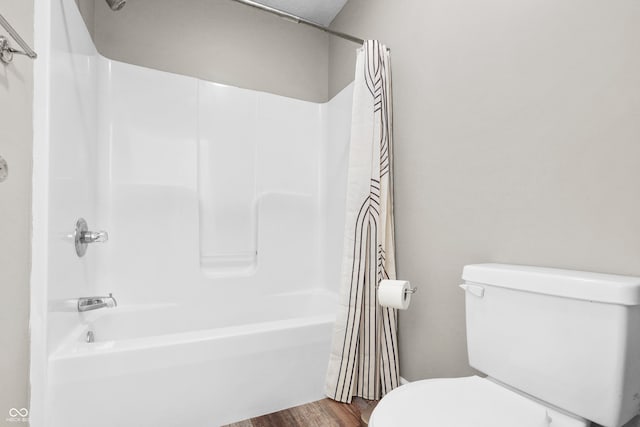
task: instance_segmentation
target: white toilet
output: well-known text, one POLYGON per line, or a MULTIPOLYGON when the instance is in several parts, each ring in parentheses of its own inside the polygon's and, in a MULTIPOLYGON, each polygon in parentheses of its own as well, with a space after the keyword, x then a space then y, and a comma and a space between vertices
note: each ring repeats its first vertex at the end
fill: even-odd
POLYGON ((487 378, 477 377, 435 379, 413 382, 395 389, 382 399, 371 416, 369 427, 582 427, 594 422, 607 427, 620 427, 640 413, 640 278, 544 268, 495 264, 466 265, 463 272, 463 288, 466 292, 466 320, 469 361, 471 366, 487 374, 487 378))

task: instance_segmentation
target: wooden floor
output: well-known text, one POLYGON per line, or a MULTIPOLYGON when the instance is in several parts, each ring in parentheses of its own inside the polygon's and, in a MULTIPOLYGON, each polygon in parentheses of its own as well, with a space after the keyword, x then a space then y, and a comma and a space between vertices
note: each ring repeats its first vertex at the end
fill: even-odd
POLYGON ((231 424, 224 427, 361 427, 361 411, 370 411, 375 405, 377 401, 369 401, 355 397, 351 404, 345 404, 336 402, 330 399, 325 399, 266 415, 231 424))

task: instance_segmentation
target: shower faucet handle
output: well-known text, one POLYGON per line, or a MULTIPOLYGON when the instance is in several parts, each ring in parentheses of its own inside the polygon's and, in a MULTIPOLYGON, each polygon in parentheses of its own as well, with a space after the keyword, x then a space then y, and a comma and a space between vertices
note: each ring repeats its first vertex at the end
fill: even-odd
POLYGON ((96 232, 88 230, 88 226, 86 222, 82 217, 76 222, 76 226, 74 235, 75 247, 77 255, 81 257, 85 255, 89 243, 100 243, 108 241, 108 233, 105 231, 100 231, 96 232))
POLYGON ((85 244, 93 243, 97 243, 95 242, 102 243, 108 241, 108 233, 105 231, 94 232, 90 231, 86 231, 81 233, 80 239, 82 243, 87 243, 85 244))

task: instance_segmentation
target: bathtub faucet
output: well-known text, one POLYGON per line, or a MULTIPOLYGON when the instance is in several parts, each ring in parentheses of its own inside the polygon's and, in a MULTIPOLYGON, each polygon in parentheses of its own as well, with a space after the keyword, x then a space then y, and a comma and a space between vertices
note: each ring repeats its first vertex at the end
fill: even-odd
POLYGON ((83 312, 107 307, 108 308, 115 308, 117 305, 117 301, 110 292, 109 296, 87 297, 83 297, 78 299, 77 307, 79 312, 83 312))

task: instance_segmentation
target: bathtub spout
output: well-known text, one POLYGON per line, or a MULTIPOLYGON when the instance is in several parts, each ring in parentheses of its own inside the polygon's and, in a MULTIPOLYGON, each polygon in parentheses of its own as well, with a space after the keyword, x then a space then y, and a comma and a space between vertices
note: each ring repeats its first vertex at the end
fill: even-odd
POLYGON ((95 297, 85 297, 79 298, 77 306, 79 312, 83 312, 107 307, 108 308, 114 308, 117 306, 117 302, 111 293, 107 296, 95 297))

